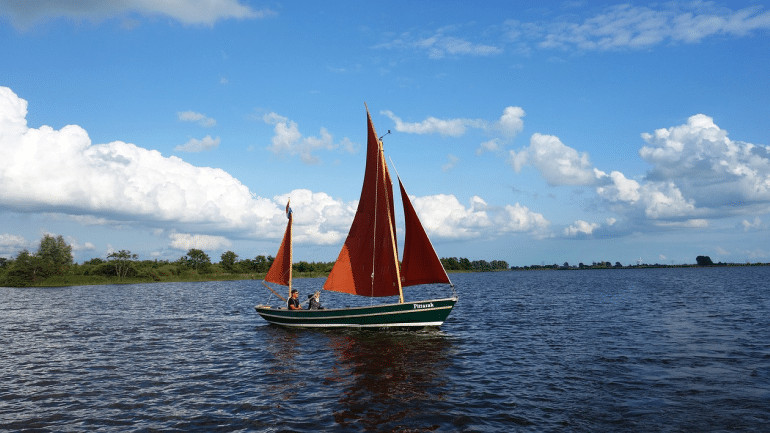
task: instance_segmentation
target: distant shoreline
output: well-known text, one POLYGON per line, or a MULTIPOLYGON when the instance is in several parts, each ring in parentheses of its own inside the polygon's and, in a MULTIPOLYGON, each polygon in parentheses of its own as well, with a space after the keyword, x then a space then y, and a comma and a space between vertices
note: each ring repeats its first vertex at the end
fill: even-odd
MULTIPOLYGON (((226 281, 260 281, 264 279, 265 273, 219 273, 197 274, 188 273, 183 276, 171 275, 159 278, 138 277, 130 277, 120 280, 116 277, 73 275, 66 275, 54 276, 33 285, 24 286, 28 288, 108 285, 149 284, 158 283, 203 282, 226 281)), ((652 264, 646 264, 627 266, 611 266, 589 265, 580 266, 538 265, 515 267, 505 270, 480 271, 466 270, 451 270, 447 273, 506 272, 541 271, 571 271, 594 270, 643 269, 678 268, 718 268, 741 267, 770 266, 770 263, 718 263, 707 266, 703 266, 695 264, 674 265, 652 264)), ((324 278, 329 274, 321 272, 295 272, 293 279, 324 278)))
POLYGON ((764 266, 770 266, 770 263, 717 263, 709 265, 687 264, 646 264, 622 266, 610 265, 604 264, 596 264, 579 266, 549 265, 534 265, 518 267, 511 267, 510 271, 526 271, 549 270, 585 270, 598 269, 602 270, 615 269, 647 269, 670 268, 703 268, 726 267, 741 267, 764 266))

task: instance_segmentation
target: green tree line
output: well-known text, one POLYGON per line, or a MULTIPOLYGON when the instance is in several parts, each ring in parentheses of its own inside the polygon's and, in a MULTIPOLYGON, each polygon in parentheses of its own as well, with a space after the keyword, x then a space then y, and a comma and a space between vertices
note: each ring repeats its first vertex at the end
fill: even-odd
MULTIPOLYGON (((177 260, 139 260, 137 255, 128 250, 122 250, 109 253, 105 259, 94 258, 80 264, 74 263, 71 246, 66 243, 62 236, 44 235, 36 252, 23 250, 13 259, 0 258, 0 286, 24 287, 29 286, 51 286, 81 284, 105 284, 126 282, 197 281, 203 280, 254 279, 263 278, 274 261, 274 257, 261 255, 251 258, 240 259, 236 253, 228 251, 221 254, 219 263, 214 263, 205 251, 198 249, 191 249, 177 260)), ((508 270, 508 264, 503 260, 487 261, 453 257, 440 259, 446 270, 470 272, 508 270)), ((315 262, 299 261, 292 265, 296 277, 320 277, 328 275, 335 262, 315 262)))
POLYGON ((449 258, 442 258, 440 259, 446 271, 452 271, 479 272, 510 270, 509 266, 506 261, 496 260, 489 262, 485 260, 476 260, 472 261, 466 258, 460 258, 453 257, 449 258))
MULTIPOLYGON (((200 249, 191 249, 177 260, 138 260, 137 254, 124 250, 109 253, 105 259, 95 258, 79 264, 73 262, 72 247, 66 243, 62 236, 44 235, 36 251, 21 250, 14 259, 0 258, 0 286, 58 286, 79 284, 103 284, 122 283, 253 279, 262 279, 274 261, 274 257, 261 255, 251 258, 240 259, 236 253, 228 251, 221 254, 219 263, 213 263, 209 255, 200 249)), ((507 262, 500 260, 487 261, 453 257, 439 259, 448 272, 481 272, 511 270, 562 270, 607 269, 702 266, 739 266, 738 264, 714 263, 709 256, 697 256, 695 265, 638 264, 625 266, 618 262, 603 261, 586 264, 571 265, 565 261, 562 265, 538 265, 509 267, 507 262)), ((294 277, 324 277, 331 271, 334 262, 312 262, 300 261, 293 264, 294 277)), ((766 263, 756 263, 752 265, 770 265, 766 263)))

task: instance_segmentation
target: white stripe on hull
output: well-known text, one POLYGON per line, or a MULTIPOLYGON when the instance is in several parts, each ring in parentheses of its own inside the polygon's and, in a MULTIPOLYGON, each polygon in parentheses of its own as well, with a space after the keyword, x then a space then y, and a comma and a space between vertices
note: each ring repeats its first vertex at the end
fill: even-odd
POLYGON ((275 322, 265 319, 269 323, 287 327, 310 328, 376 328, 397 327, 401 328, 408 327, 420 327, 441 326, 444 322, 429 322, 407 323, 379 324, 332 324, 328 323, 320 324, 294 324, 279 322, 275 322))
POLYGON ((312 316, 304 317, 299 315, 293 316, 289 316, 270 314, 264 311, 259 311, 259 314, 268 321, 267 317, 284 318, 294 320, 324 320, 347 319, 352 319, 364 317, 379 316, 398 314, 413 314, 421 312, 450 309, 454 306, 445 306, 441 307, 428 308, 417 310, 409 310, 386 312, 378 312, 365 314, 349 315, 330 316, 310 317, 312 316))

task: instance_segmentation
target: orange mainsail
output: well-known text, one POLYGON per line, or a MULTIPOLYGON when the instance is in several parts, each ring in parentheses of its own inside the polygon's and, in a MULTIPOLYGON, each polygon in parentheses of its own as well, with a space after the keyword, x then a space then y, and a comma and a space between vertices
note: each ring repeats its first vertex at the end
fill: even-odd
POLYGON ((291 287, 292 277, 292 213, 288 203, 286 210, 288 221, 281 245, 273 262, 264 279, 264 281, 270 282, 291 287))
POLYGON ((403 267, 399 268, 396 234, 392 182, 385 160, 382 144, 377 135, 367 108, 367 121, 368 131, 366 165, 362 190, 357 210, 347 238, 324 285, 323 289, 372 297, 398 296, 403 303, 402 287, 421 284, 440 283, 451 283, 399 179, 405 217, 405 237, 403 267))
POLYGON ((409 199, 402 182, 399 177, 400 191, 403 203, 405 223, 405 236, 401 276, 402 286, 410 286, 422 284, 443 283, 451 284, 447 274, 430 241, 409 199))
POLYGON ((398 262, 392 184, 383 153, 382 145, 377 136, 367 108, 368 131, 366 165, 363 185, 357 210, 347 238, 337 259, 323 287, 328 290, 372 297, 398 296, 402 299, 398 262))

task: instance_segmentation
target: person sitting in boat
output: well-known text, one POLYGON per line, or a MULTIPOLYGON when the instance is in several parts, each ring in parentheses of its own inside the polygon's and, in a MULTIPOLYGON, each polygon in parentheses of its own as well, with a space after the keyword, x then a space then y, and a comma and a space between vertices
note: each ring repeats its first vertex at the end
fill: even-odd
POLYGON ((294 289, 292 289, 291 294, 291 296, 288 301, 287 304, 289 310, 300 310, 302 309, 298 300, 298 296, 299 296, 298 290, 294 289))
POLYGON ((313 310, 324 309, 321 305, 320 300, 320 291, 316 291, 315 293, 308 296, 309 298, 309 304, 308 308, 309 310, 313 310))

